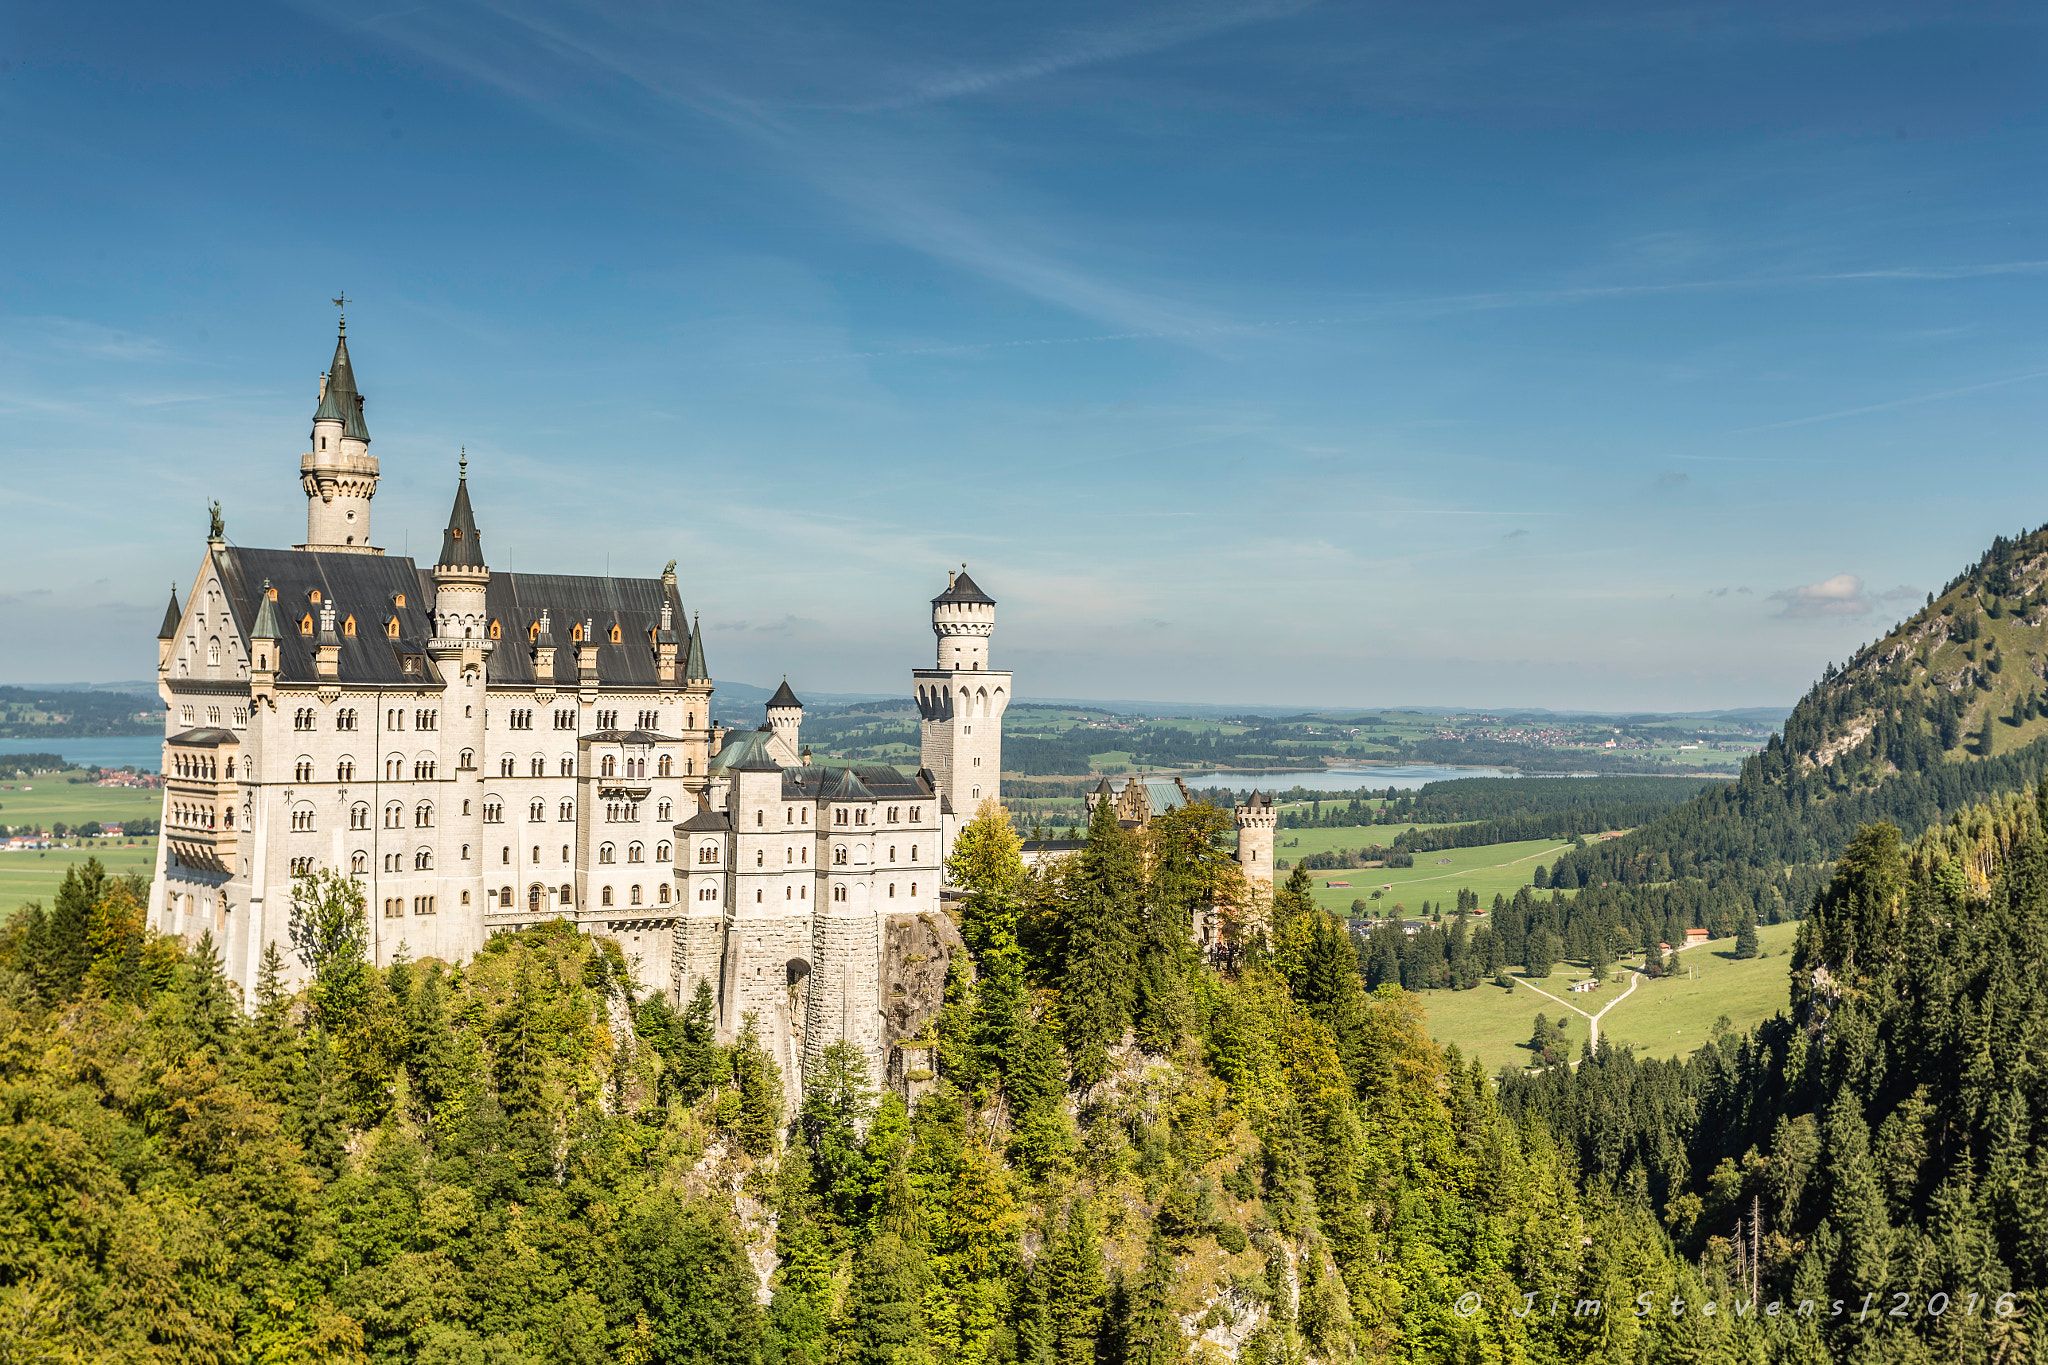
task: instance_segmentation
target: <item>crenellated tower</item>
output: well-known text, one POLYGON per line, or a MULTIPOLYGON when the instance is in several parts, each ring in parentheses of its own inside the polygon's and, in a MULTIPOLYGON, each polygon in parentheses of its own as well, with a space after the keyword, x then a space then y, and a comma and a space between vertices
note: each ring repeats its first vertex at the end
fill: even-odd
POLYGON ((1236 807, 1234 813, 1238 836, 1236 859, 1256 902, 1270 896, 1274 879, 1273 858, 1277 813, 1271 796, 1253 790, 1245 803, 1236 807))
POLYGON ((357 387, 347 349, 345 315, 340 323, 334 359, 322 380, 311 436, 312 447, 301 459, 302 484, 308 500, 307 541, 297 549, 379 554, 383 551, 370 543, 370 509, 379 481, 378 460, 369 454, 370 439, 364 416, 364 400, 357 387))
POLYGON ((964 567, 956 574, 949 572, 949 589, 932 600, 932 623, 937 642, 936 667, 914 671, 914 689, 920 712, 922 766, 931 773, 935 788, 946 797, 957 823, 970 819, 983 800, 1000 800, 1001 718, 1011 698, 1011 673, 988 669, 995 602, 972 581, 964 567))

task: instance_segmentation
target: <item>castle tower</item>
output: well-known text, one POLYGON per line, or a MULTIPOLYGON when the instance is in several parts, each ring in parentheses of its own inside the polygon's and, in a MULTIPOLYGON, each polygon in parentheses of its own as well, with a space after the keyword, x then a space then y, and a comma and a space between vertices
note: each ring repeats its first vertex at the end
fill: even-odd
POLYGON ((1273 855, 1277 814, 1270 794, 1264 795, 1254 790, 1243 805, 1237 806, 1234 813, 1238 832, 1236 857, 1255 902, 1262 905, 1271 892, 1274 880, 1273 855))
POLYGON ((1012 674, 988 669, 995 603, 970 578, 963 568, 958 574, 949 573, 949 589, 932 600, 933 628, 938 641, 936 666, 914 671, 914 688, 920 712, 922 766, 931 774, 935 788, 947 799, 957 823, 970 819, 983 800, 1000 800, 1001 718, 1011 698, 1012 674))
POLYGON ((766 718, 775 742, 776 757, 786 764, 800 763, 800 730, 803 713, 802 704, 790 688, 785 677, 777 691, 766 704, 766 718))
MULTIPOLYGON (((440 800, 444 838, 465 848, 483 845, 483 765, 474 760, 486 750, 486 662, 493 650, 487 601, 491 572, 486 564, 466 487, 466 451, 459 462, 458 485, 437 563, 432 570, 434 634, 427 646, 445 681, 440 727, 448 754, 471 754, 469 763, 457 762, 447 780, 455 787, 440 800)), ((469 952, 480 950, 484 938, 480 903, 471 913, 437 923, 439 950, 469 952)), ((449 909, 481 887, 455 888, 443 885, 449 909)), ((448 863, 448 870, 466 879, 475 865, 448 863)))
POLYGON ((299 549, 379 554, 383 551, 370 545, 370 505, 379 484, 378 460, 368 453, 370 438, 363 415, 364 400, 356 386, 346 341, 344 317, 340 325, 335 354, 328 373, 323 378, 311 436, 312 449, 301 457, 301 476, 308 503, 307 537, 299 549))

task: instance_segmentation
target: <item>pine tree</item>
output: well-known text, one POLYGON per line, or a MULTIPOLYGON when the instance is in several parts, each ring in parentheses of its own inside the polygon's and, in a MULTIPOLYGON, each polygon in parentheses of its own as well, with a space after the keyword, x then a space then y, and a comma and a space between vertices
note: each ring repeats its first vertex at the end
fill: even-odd
POLYGON ((1754 912, 1747 907, 1742 907, 1738 914, 1738 923, 1735 938, 1735 958, 1740 959, 1756 958, 1759 951, 1757 928, 1754 912))
POLYGON ((1176 1274, 1175 1258, 1156 1220, 1149 1235, 1145 1261, 1136 1283, 1129 1286, 1122 1297, 1122 1319, 1118 1325, 1119 1359, 1126 1365, 1183 1365, 1187 1358, 1187 1345, 1172 1305, 1176 1274))
POLYGON ((781 1124, 782 1106, 782 1085, 779 1066, 760 1045, 756 1015, 749 1011, 744 1014, 741 1032, 733 1050, 733 1078, 740 1095, 740 1112, 735 1134, 744 1150, 755 1155, 764 1155, 773 1150, 781 1124))
POLYGON ((923 1252, 893 1232, 884 1232, 856 1253, 848 1296, 839 1331, 842 1359, 850 1365, 907 1365, 924 1357, 926 1349, 925 1325, 921 1308, 928 1277, 923 1252))
POLYGON ((1119 1042, 1129 1022, 1134 991, 1135 917, 1142 881, 1136 838, 1121 828, 1110 801, 1096 802, 1069 912, 1068 955, 1061 998, 1061 1009, 1074 1083, 1083 1087, 1097 1083, 1108 1074, 1109 1050, 1119 1042))
POLYGON ((231 984, 223 973, 221 960, 209 928, 203 931, 181 972, 181 991, 195 1039, 201 1048, 218 1053, 226 1051, 239 1020, 231 984))
POLYGON ((1049 1249, 1050 1264, 1046 1292, 1046 1315, 1050 1330, 1050 1358, 1054 1365, 1095 1365, 1105 1286, 1100 1252, 1086 1204, 1078 1200, 1069 1204, 1066 1225, 1055 1246, 1049 1249))

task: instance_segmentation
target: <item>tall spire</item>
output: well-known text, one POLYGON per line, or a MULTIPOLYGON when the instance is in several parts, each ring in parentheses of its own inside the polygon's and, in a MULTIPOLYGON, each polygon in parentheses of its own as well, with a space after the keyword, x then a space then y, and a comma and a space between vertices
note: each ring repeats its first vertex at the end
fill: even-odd
POLYGON ((690 639, 690 645, 685 670, 685 680, 690 681, 709 680, 709 675, 705 660, 702 642, 700 618, 693 617, 690 639))
POLYGON ((171 589, 169 604, 158 637, 159 641, 166 641, 175 639, 183 616, 177 601, 175 582, 171 589))
POLYGON ((259 610, 251 631, 251 640, 278 640, 283 638, 274 603, 274 590, 270 580, 266 578, 261 589, 259 610))
POLYGON ((345 437, 368 443, 370 439, 363 413, 364 401, 356 386, 346 340, 344 319, 338 333, 336 350, 324 385, 314 421, 330 420, 343 422, 345 437))
POLYGON ((444 531, 443 547, 438 562, 438 566, 469 568, 486 568, 466 485, 466 447, 464 447, 459 463, 458 487, 448 525, 444 531))

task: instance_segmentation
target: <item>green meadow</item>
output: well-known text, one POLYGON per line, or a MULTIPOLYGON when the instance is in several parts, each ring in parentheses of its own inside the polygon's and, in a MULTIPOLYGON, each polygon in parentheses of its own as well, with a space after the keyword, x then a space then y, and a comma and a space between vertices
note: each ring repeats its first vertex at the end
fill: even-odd
MULTIPOLYGON (((68 780, 83 777, 82 771, 65 773, 48 773, 0 784, 0 826, 49 828, 60 821, 70 827, 94 821, 154 820, 161 814, 161 790, 98 787, 86 782, 68 780)), ((0 920, 25 901, 39 898, 47 905, 69 866, 94 856, 117 875, 133 872, 149 877, 155 862, 155 838, 127 840, 64 840, 70 847, 0 853, 0 920)))
MULTIPOLYGON (((1532 879, 1537 865, 1548 866, 1572 841, 1543 839, 1418 854, 1411 869, 1363 868, 1309 871, 1316 903, 1340 915, 1349 915, 1353 898, 1368 900, 1375 915, 1384 916, 1398 903, 1414 914, 1423 900, 1454 902, 1457 889, 1468 888, 1480 895, 1482 905, 1490 906, 1495 893, 1509 896, 1532 879), (1371 892, 1390 886, 1376 902, 1371 892), (1330 882, 1349 882, 1349 887, 1329 887, 1330 882)), ((1314 851, 1306 836, 1348 834, 1350 841, 1332 840, 1327 847, 1356 847, 1361 843, 1355 831, 1286 831, 1304 836, 1300 848, 1276 849, 1276 859, 1294 860, 1302 853, 1314 851)), ((1391 834, 1400 832, 1394 827, 1377 827, 1391 834)))
MULTIPOLYGON (((1735 960, 1732 937, 1678 953, 1675 974, 1658 981, 1645 981, 1601 1020, 1602 1037, 1634 1048, 1638 1056, 1667 1058, 1685 1055, 1710 1040, 1715 1021, 1724 1014, 1741 1030, 1787 1007, 1789 954, 1798 926, 1791 922, 1758 927, 1760 957, 1735 960)), ((1521 983, 1507 990, 1488 981, 1469 991, 1421 992, 1429 1032, 1440 1044, 1455 1044, 1468 1060, 1476 1056, 1490 1073, 1502 1066, 1526 1067, 1529 1063, 1528 1043, 1536 1014, 1565 1017, 1574 1055, 1588 1037, 1588 1021, 1521 983)), ((1606 984, 1584 995, 1566 994, 1565 987, 1587 975, 1575 965, 1561 964, 1551 977, 1532 984, 1595 1014, 1627 989, 1630 973, 1625 963, 1617 963, 1606 984)), ((1511 979, 1522 982, 1520 972, 1510 970, 1511 979)))

